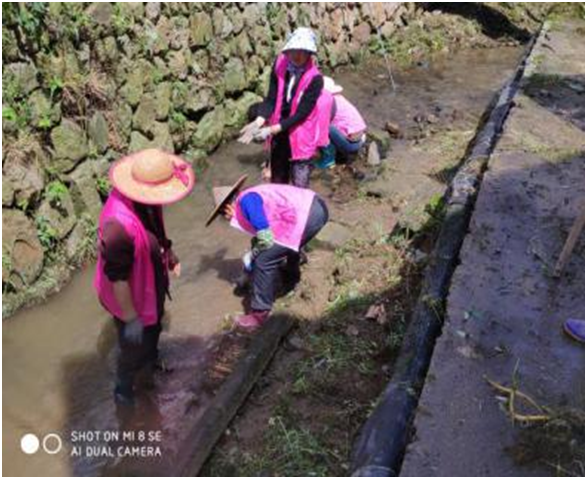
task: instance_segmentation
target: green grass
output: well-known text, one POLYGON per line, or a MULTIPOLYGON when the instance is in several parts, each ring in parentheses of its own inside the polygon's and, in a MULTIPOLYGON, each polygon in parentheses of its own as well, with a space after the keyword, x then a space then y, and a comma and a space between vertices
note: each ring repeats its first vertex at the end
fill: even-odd
POLYGON ((277 415, 270 418, 268 422, 264 442, 266 446, 260 454, 251 454, 237 450, 228 455, 221 458, 216 468, 212 467, 210 471, 212 475, 233 473, 244 476, 285 476, 289 477, 310 476, 326 476, 329 472, 328 461, 335 461, 339 459, 328 449, 324 443, 307 429, 289 424, 287 420, 282 416, 277 415))
POLYGON ((429 57, 433 54, 442 51, 447 45, 447 40, 443 31, 437 29, 427 30, 416 25, 410 25, 405 28, 398 31, 388 38, 373 37, 369 46, 370 53, 381 54, 387 53, 396 64, 402 67, 408 67, 418 60, 429 57))

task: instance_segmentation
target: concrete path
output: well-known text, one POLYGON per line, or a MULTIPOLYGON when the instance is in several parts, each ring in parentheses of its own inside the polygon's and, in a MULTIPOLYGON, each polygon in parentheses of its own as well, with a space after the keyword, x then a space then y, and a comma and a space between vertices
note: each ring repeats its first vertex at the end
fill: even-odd
MULTIPOLYGON (((415 437, 407 449, 401 476, 486 476, 584 474, 584 348, 563 336, 561 326, 566 317, 585 318, 584 232, 561 278, 553 278, 552 270, 576 215, 584 201, 584 77, 585 73, 584 30, 580 23, 550 24, 538 40, 522 85, 484 178, 468 235, 465 240, 450 291, 443 334, 438 340, 415 420, 415 437), (485 378, 510 386, 515 383, 519 389, 564 419, 539 426, 523 427, 509 417, 505 404, 485 378), (564 420, 575 408, 582 412, 571 421, 564 420), (579 434, 579 442, 573 442, 574 432, 579 434)), ((525 414, 533 412, 518 401, 516 410, 525 414)))

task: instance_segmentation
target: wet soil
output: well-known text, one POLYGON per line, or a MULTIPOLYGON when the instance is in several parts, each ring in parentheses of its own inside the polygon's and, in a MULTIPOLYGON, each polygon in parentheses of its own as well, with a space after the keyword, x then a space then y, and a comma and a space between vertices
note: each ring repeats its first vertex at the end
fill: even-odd
POLYGON ((288 339, 229 429, 204 471, 204 475, 348 475, 350 449, 357 431, 372 408, 386 383, 415 299, 427 249, 432 245, 438 222, 434 215, 436 195, 442 195, 451 171, 463 156, 481 115, 495 91, 510 76, 521 50, 506 50, 482 53, 478 72, 471 60, 480 52, 467 52, 431 65, 426 70, 418 69, 398 75, 399 90, 393 95, 381 64, 370 67, 371 80, 359 82, 359 72, 348 72, 348 78, 357 80, 348 86, 345 76, 336 76, 348 95, 365 113, 369 125, 382 128, 388 120, 397 123, 404 134, 393 142, 391 151, 376 175, 362 165, 365 180, 358 183, 356 195, 339 197, 337 188, 327 191, 322 183, 316 188, 329 199, 331 221, 349 228, 353 238, 337 251, 312 250, 300 284, 294 295, 283 298, 278 307, 300 318, 298 328, 288 339), (403 221, 409 223, 411 235, 404 235, 404 229, 389 235, 403 221), (421 119, 433 115, 432 122, 421 119))
MULTIPOLYGON (((323 432, 326 417, 346 425, 347 433, 333 436, 325 450, 337 457, 338 471, 344 471, 349 441, 387 379, 393 349, 385 348, 391 337, 398 341, 420 268, 408 244, 397 245, 387 239, 401 215, 416 205, 421 211, 435 192, 443 192, 446 184, 433 173, 458 163, 487 103, 512 70, 521 52, 514 47, 482 51, 466 51, 396 75, 398 90, 392 93, 382 64, 374 63, 366 68, 336 73, 348 96, 364 114, 368 124, 381 130, 388 121, 397 122, 406 135, 394 142, 389 156, 379 168, 360 167, 367 181, 358 182, 349 170, 316 174, 314 186, 328 201, 333 222, 346 226, 354 240, 344 250, 313 246, 303 282, 295 293, 282 299, 279 308, 297 316, 309 329, 301 329, 282 351, 230 431, 248 429, 247 444, 263 445, 269 418, 276 417, 277 397, 291 394, 290 367, 318 363, 316 381, 321 381, 322 368, 326 365, 325 388, 318 393, 326 403, 297 396, 291 407, 302 412, 299 425, 302 431, 309 424, 323 432), (378 321, 355 321, 372 301, 384 304, 387 312, 378 321), (332 381, 330 361, 356 361, 363 369, 350 369, 336 381, 332 381), (392 186, 374 197, 367 190, 380 177, 392 186), (344 348, 346 355, 323 362, 323 347, 334 353, 344 348), (425 181, 428 188, 415 188, 425 181)), ((210 186, 232 181, 244 171, 250 173, 249 184, 259 181, 259 167, 265 155, 260 146, 245 147, 230 141, 211 156, 209 167, 188 199, 166 210, 167 229, 182 263, 182 276, 172 284, 173 301, 168 304, 169 325, 162 338, 162 357, 173 372, 157 375, 155 390, 142 392, 134 415, 115 410, 111 395, 116 340, 112 323, 96 301, 91 284, 94 266, 84 268, 65 289, 41 306, 22 311, 3 323, 3 433, 4 473, 12 475, 93 475, 136 472, 137 461, 71 455, 72 431, 161 430, 163 450, 163 457, 138 461, 155 474, 172 470, 173 452, 181 442, 187 427, 197 421, 247 342, 247 338, 224 332, 227 316, 242 309, 242 299, 232 293, 232 282, 240 272, 240 258, 249 240, 218 220, 208 229, 202 228, 211 202, 210 186), (41 437, 53 431, 63 438, 66 450, 56 455, 38 454, 29 457, 20 451, 20 436, 31 431, 41 437)), ((240 441, 223 443, 220 454, 237 446, 239 456, 249 450, 240 441)), ((109 441, 89 441, 77 445, 104 445, 109 441)))

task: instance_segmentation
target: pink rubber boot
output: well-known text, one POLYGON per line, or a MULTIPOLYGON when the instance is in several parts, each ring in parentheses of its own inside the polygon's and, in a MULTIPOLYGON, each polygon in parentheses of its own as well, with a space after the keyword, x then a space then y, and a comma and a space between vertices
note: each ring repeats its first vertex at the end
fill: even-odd
POLYGON ((240 315, 236 317, 234 321, 236 326, 240 329, 250 332, 254 331, 261 327, 264 322, 269 318, 270 311, 252 311, 249 313, 244 315, 240 315))

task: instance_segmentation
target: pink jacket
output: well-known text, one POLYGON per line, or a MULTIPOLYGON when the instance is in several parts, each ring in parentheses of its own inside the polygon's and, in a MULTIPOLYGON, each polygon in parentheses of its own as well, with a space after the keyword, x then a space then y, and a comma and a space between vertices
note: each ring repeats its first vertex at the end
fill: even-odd
MULTIPOLYGON (((145 228, 134 210, 132 202, 115 189, 110 195, 104 206, 100 216, 98 234, 100 240, 102 231, 108 221, 114 219, 120 223, 134 242, 135 249, 133 267, 129 281, 134 308, 145 326, 156 324, 158 320, 157 303, 157 297, 155 289, 155 280, 148 235, 145 228)), ((123 313, 114 294, 113 285, 104 273, 104 266, 102 258, 99 254, 94 281, 94 285, 101 303, 106 310, 114 316, 120 318, 123 313)))
POLYGON ((342 133, 347 137, 365 131, 367 127, 365 122, 361 115, 354 105, 343 96, 339 94, 334 96, 334 100, 336 105, 336 111, 335 116, 332 121, 332 125, 336 127, 342 133))
MULTIPOLYGON (((314 108, 308 117, 302 123, 290 128, 289 135, 292 152, 292 160, 309 160, 315 156, 318 148, 329 145, 329 127, 333 98, 331 94, 323 90, 314 108)), ((275 70, 278 81, 277 97, 274 110, 270 119, 271 126, 280 122, 285 85, 285 77, 288 61, 285 55, 280 54, 276 62, 275 70)), ((320 74, 311 57, 311 64, 302 76, 292 102, 291 109, 291 115, 295 114, 302 96, 314 77, 320 74)))
POLYGON ((309 216, 311 205, 316 194, 311 190, 283 184, 261 184, 241 192, 236 199, 235 215, 231 221, 231 226, 254 236, 255 231, 245 218, 239 205, 240 198, 247 193, 254 192, 260 195, 263 200, 263 205, 268 222, 276 243, 296 251, 300 248, 303 235, 309 216))

